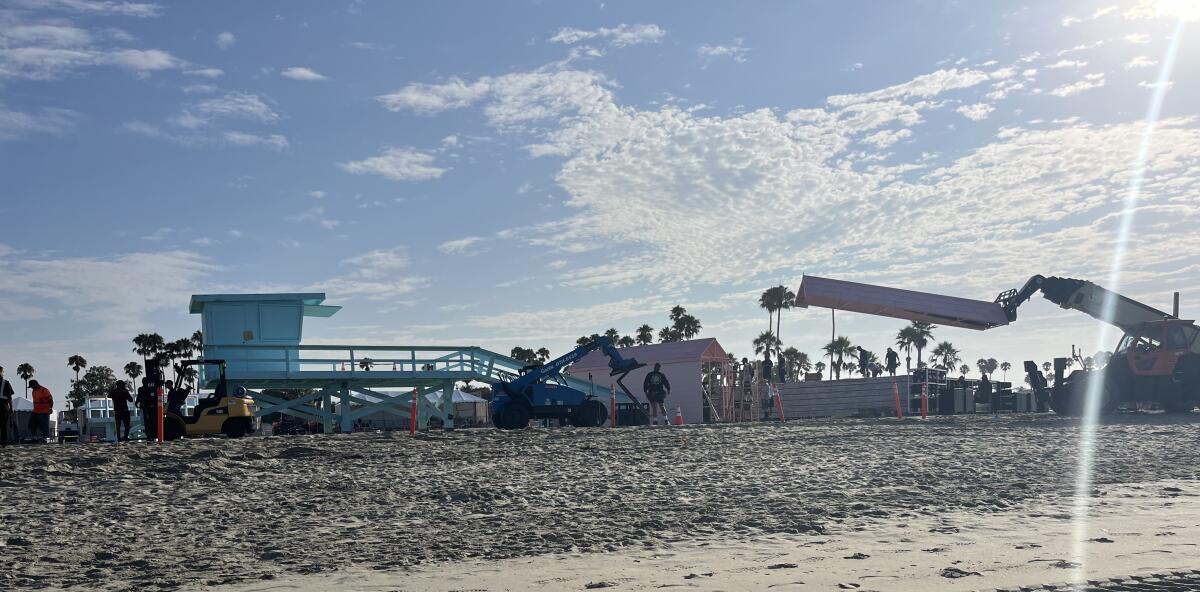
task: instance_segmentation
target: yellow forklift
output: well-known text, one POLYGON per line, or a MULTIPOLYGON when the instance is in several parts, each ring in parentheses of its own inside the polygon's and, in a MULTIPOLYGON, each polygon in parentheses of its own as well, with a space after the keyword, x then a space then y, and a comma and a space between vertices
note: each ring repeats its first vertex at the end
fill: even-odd
POLYGON ((173 440, 182 437, 192 437, 218 435, 224 435, 230 438, 239 438, 254 431, 256 407, 252 398, 248 397, 244 388, 238 387, 233 395, 229 395, 226 377, 226 361, 220 360, 199 359, 182 361, 182 367, 197 365, 208 365, 217 366, 219 370, 219 380, 214 393, 201 399, 190 413, 184 413, 181 405, 169 406, 164 413, 163 428, 164 440, 173 440))

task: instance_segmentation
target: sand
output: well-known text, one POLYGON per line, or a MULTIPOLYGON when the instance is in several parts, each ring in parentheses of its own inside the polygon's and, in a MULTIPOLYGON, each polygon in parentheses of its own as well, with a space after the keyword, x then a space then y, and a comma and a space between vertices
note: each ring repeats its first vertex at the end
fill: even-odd
MULTIPOLYGON (((1078 425, 1051 415, 1001 418, 958 417, 920 420, 823 420, 776 425, 501 432, 477 430, 422 435, 368 434, 181 441, 162 446, 148 443, 22 447, 0 451, 0 589, 166 590, 211 588, 225 590, 493 590, 684 587, 690 589, 980 589, 1066 581, 1072 575, 1070 537, 1078 425)), ((1200 566, 1200 417, 1119 416, 1100 428, 1089 538, 1113 540, 1088 543, 1088 577, 1160 573, 1200 566)))

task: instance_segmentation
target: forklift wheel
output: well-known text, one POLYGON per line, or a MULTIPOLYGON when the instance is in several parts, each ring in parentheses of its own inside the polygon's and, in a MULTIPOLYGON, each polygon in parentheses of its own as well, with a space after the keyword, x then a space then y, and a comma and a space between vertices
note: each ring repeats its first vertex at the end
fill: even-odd
POLYGON ((494 423, 496 427, 502 430, 513 430, 527 428, 531 415, 530 411, 526 406, 519 403, 509 402, 494 418, 494 423))
POLYGON ((239 438, 245 435, 248 431, 246 423, 248 422, 241 418, 228 418, 222 425, 222 433, 229 438, 239 438))
POLYGON ((163 419, 164 440, 169 441, 175 440, 184 436, 186 428, 180 419, 168 416, 163 419))
POLYGON ((573 410, 570 416, 570 422, 573 427, 597 427, 603 424, 607 417, 607 408, 599 401, 594 399, 590 399, 583 402, 573 410))

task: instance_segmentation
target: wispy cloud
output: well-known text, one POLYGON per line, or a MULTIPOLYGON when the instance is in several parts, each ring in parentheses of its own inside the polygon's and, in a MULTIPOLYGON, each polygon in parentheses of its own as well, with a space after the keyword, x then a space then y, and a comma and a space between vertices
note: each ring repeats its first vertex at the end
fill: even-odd
POLYGON ((619 47, 647 43, 656 43, 662 40, 667 32, 656 24, 621 24, 615 27, 585 30, 569 27, 562 28, 547 40, 553 43, 574 44, 582 41, 594 39, 603 40, 613 47, 619 47))
POLYGON ((344 162, 339 165, 345 171, 354 174, 376 174, 395 181, 411 181, 437 179, 449 169, 436 166, 432 155, 406 147, 392 147, 384 150, 380 155, 357 161, 344 162))
POLYGON ((746 55, 749 51, 749 48, 743 46, 743 39, 739 38, 734 40, 733 45, 710 45, 706 44, 697 48, 697 53, 704 57, 710 58, 727 57, 738 63, 743 63, 747 61, 746 55))
POLYGON ((69 109, 45 108, 32 112, 13 110, 0 102, 0 141, 16 140, 37 134, 61 135, 73 127, 80 118, 79 113, 69 109))
POLYGON ((215 43, 218 48, 222 50, 226 50, 232 47, 236 44, 237 40, 234 34, 230 32, 220 32, 215 39, 215 43))
POLYGON ((471 254, 471 247, 485 240, 484 238, 476 236, 469 236, 463 238, 445 242, 439 245, 438 249, 446 253, 455 254, 471 254))
POLYGON ((329 78, 307 67, 289 67, 281 72, 281 76, 294 80, 307 81, 323 81, 329 78))

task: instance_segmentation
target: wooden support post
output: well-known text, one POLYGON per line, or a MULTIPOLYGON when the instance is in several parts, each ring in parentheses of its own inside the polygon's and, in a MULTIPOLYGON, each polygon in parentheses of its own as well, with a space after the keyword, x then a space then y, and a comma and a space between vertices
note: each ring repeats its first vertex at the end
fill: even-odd
POLYGON ((348 384, 344 382, 339 394, 340 404, 340 411, 341 429, 342 433, 348 433, 352 432, 351 406, 350 391, 348 384))
POLYGON ((455 411, 453 399, 454 383, 448 381, 443 383, 442 404, 443 426, 444 431, 453 431, 455 428, 454 424, 455 420, 455 411))
POLYGON ((409 434, 415 434, 417 430, 418 400, 418 393, 419 389, 414 388, 412 392, 412 398, 410 411, 409 434))
POLYGON ((928 382, 922 384, 921 407, 921 413, 922 419, 927 419, 928 403, 928 382))

